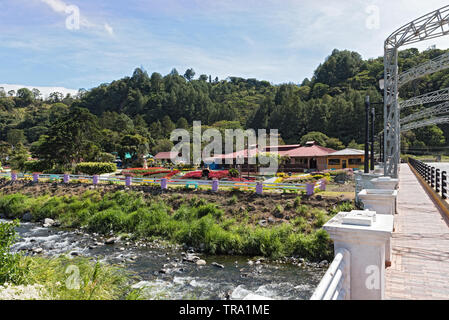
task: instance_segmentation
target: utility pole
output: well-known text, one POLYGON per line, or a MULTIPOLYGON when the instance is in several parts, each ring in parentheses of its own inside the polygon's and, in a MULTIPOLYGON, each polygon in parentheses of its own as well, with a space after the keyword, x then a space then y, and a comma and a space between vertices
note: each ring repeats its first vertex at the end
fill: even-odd
POLYGON ((372 124, 371 129, 371 161, 370 170, 374 171, 375 167, 374 149, 375 131, 375 107, 371 108, 371 120, 372 124))
POLYGON ((369 173, 369 125, 370 105, 370 100, 369 96, 366 96, 365 99, 365 149, 364 169, 364 173, 369 173))

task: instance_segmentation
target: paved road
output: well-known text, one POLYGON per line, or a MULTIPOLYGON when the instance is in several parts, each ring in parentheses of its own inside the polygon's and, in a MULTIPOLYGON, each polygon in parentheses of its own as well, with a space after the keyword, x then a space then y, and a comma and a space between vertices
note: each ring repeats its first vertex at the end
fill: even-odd
POLYGON ((449 299, 449 224, 442 213, 438 209, 410 169, 407 164, 401 164, 400 181, 397 205, 398 213, 395 217, 395 230, 392 241, 392 266, 386 270, 386 298, 397 300, 409 299, 424 300, 449 299))
POLYGON ((436 168, 438 168, 442 171, 447 171, 445 172, 449 173, 449 163, 447 162, 443 162, 439 163, 425 163, 432 166, 436 168))

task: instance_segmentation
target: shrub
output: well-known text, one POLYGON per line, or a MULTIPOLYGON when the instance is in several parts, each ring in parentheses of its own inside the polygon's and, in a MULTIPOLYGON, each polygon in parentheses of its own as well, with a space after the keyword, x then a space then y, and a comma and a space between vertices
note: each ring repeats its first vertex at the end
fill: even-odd
POLYGON ((232 167, 229 171, 229 176, 232 177, 236 178, 239 177, 239 171, 237 169, 233 168, 232 167))
POLYGON ((25 161, 24 164, 24 171, 27 172, 42 172, 51 168, 51 165, 46 161, 41 161, 34 160, 30 161, 25 161))
POLYGON ((5 213, 7 217, 12 218, 20 218, 27 212, 31 210, 33 199, 26 196, 22 194, 11 194, 9 195, 5 195, 0 197, 0 211, 5 213))
POLYGON ((115 163, 114 163, 92 162, 83 162, 85 163, 80 163, 76 165, 75 170, 76 173, 80 173, 90 175, 96 175, 115 172, 117 168, 115 163))
POLYGON ((17 284, 22 282, 26 272, 26 269, 21 268, 19 264, 20 260, 20 256, 18 254, 14 254, 10 253, 11 247, 17 237, 15 229, 19 224, 18 220, 11 223, 8 222, 4 223, 0 223, 0 284, 4 284, 5 282, 17 284))

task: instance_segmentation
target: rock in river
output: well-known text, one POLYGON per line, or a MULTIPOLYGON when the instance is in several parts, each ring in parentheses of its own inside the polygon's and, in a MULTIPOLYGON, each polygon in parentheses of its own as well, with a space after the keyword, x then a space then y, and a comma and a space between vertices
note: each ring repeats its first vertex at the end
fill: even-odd
POLYGON ((215 262, 214 261, 211 265, 216 267, 219 268, 224 269, 224 265, 219 264, 215 262))
POLYGON ((43 223, 43 227, 47 227, 45 228, 53 226, 56 222, 52 219, 48 218, 45 218, 43 223))
POLYGON ((25 213, 22 217, 22 221, 27 222, 31 222, 32 218, 32 214, 29 212, 25 213))
POLYGON ((117 239, 114 237, 112 237, 108 239, 103 243, 110 245, 115 243, 117 239))
POLYGON ((206 265, 207 264, 205 260, 199 259, 201 260, 197 260, 196 263, 196 265, 201 266, 206 265))

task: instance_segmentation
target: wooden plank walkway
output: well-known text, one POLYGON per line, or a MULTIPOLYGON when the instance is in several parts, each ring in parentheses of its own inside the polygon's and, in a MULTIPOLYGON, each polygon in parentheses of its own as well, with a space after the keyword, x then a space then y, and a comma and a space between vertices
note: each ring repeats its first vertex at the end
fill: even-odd
POLYGON ((392 241, 392 266, 386 269, 386 299, 401 300, 407 299, 422 300, 434 300, 449 299, 449 223, 442 212, 437 208, 432 199, 426 192, 407 164, 401 164, 400 180, 397 207, 398 213, 395 217, 395 230, 392 241))

